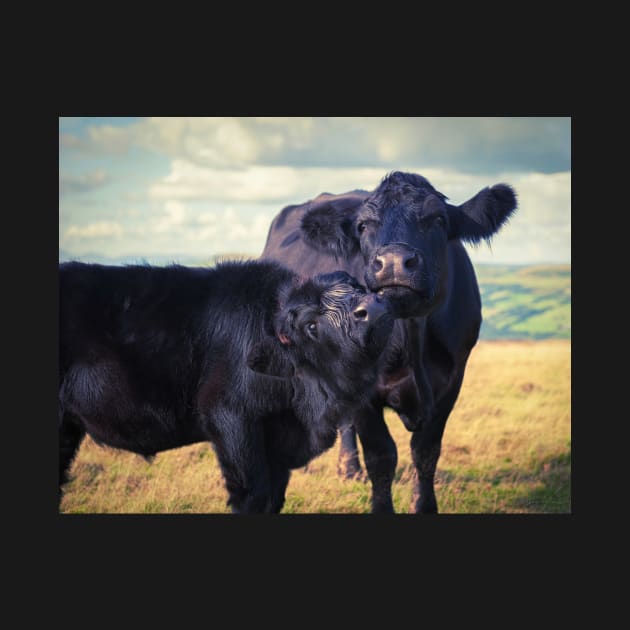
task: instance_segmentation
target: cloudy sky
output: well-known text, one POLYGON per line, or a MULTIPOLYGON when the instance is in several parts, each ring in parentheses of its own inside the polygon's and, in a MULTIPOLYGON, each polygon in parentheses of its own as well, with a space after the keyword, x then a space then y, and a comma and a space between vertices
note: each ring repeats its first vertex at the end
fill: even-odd
POLYGON ((242 254, 257 256, 262 252, 271 220, 285 205, 304 202, 323 192, 340 193, 357 188, 371 190, 393 169, 422 174, 454 204, 461 204, 485 187, 502 181, 511 184, 517 192, 520 209, 488 246, 467 247, 474 263, 571 263, 571 118, 516 117, 482 118, 431 117, 248 118, 59 118, 59 260, 76 259, 91 262, 203 263, 219 255, 242 254))

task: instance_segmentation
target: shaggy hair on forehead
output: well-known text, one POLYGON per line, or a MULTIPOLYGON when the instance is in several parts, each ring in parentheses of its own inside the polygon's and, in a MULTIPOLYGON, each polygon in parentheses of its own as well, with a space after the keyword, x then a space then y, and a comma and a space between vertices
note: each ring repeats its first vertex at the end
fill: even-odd
POLYGON ((285 303, 287 310, 286 316, 288 324, 292 325, 299 313, 307 309, 315 307, 318 312, 326 316, 335 326, 341 327, 343 318, 341 313, 344 303, 358 291, 362 294, 366 291, 357 281, 345 272, 338 271, 326 274, 321 274, 312 278, 311 282, 305 283, 294 292, 290 302, 285 303))
POLYGON ((322 294, 321 301, 322 305, 328 308, 339 308, 348 297, 348 296, 352 294, 354 290, 349 284, 340 283, 330 289, 322 294))
POLYGON ((395 171, 385 176, 377 188, 366 202, 366 206, 373 209, 390 207, 404 203, 406 206, 421 205, 424 200, 429 194, 433 194, 443 200, 447 200, 447 197, 435 189, 425 177, 415 174, 395 171))
POLYGON ((340 313, 340 311, 348 298, 354 291, 353 287, 348 284, 341 283, 336 285, 322 295, 321 304, 324 309, 324 316, 328 318, 336 327, 341 328, 344 320, 340 313))

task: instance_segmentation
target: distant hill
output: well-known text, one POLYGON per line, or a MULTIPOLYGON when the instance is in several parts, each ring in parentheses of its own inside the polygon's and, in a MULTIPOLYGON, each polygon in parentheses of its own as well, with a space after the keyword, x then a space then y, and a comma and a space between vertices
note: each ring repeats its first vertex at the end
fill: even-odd
POLYGON ((528 266, 506 265, 485 265, 477 264, 475 268, 479 283, 482 301, 483 322, 480 334, 480 339, 524 339, 571 338, 571 265, 538 265, 528 266))

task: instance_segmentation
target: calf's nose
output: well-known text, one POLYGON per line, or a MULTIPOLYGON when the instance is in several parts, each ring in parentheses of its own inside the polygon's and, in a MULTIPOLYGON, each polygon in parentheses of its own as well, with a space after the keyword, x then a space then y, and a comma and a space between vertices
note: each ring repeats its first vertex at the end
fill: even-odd
POLYGON ((367 320, 368 316, 368 312, 364 306, 360 306, 353 311, 353 315, 356 320, 367 320))
POLYGON ((377 320, 386 313, 387 309, 386 305, 382 301, 380 297, 376 295, 370 295, 366 297, 357 305, 353 311, 353 316, 356 321, 371 323, 377 320))

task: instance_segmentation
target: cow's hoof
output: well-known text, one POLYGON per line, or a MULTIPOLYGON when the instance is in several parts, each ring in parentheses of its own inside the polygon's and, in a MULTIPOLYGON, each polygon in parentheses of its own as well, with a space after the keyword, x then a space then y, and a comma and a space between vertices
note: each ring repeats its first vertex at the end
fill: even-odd
POLYGON ((363 470, 359 465, 346 463, 338 466, 338 474, 342 479, 349 480, 361 480, 363 477, 363 470))

